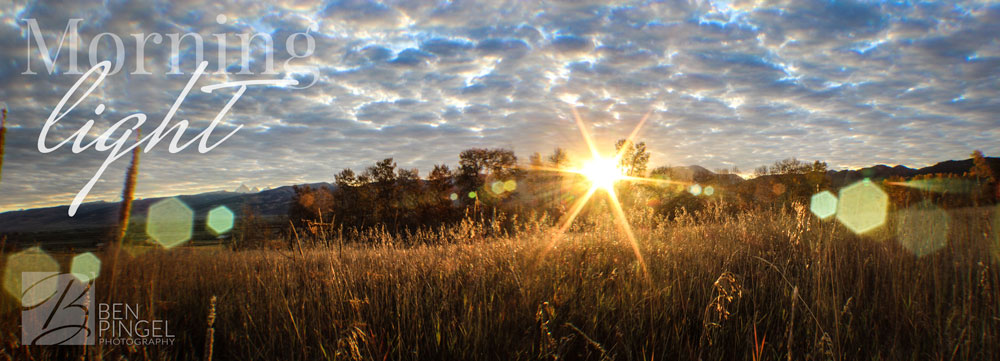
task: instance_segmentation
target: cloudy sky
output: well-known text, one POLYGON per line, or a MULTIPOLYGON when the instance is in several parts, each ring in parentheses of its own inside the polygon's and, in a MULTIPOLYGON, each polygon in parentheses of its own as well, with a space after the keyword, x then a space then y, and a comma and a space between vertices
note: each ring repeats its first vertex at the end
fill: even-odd
MULTIPOLYGON (((653 166, 698 164, 710 169, 737 166, 745 171, 788 157, 826 161, 835 169, 883 163, 923 167, 941 160, 966 158, 974 148, 993 156, 1000 154, 1000 42, 1000 6, 981 2, 839 1, 642 1, 617 4, 581 1, 236 1, 232 2, 83 0, 27 2, 0 1, 0 99, 10 110, 0 193, 0 211, 69 203, 109 154, 92 148, 75 155, 68 146, 44 155, 36 147, 43 123, 80 75, 69 74, 68 44, 59 54, 52 74, 48 73, 26 19, 36 19, 53 58, 69 19, 80 18, 79 68, 85 72, 94 60, 115 59, 116 48, 111 36, 92 41, 101 32, 123 38, 123 70, 107 78, 51 131, 46 142, 51 147, 73 134, 90 118, 96 122, 88 141, 122 118, 140 111, 149 117, 142 128, 147 134, 159 124, 197 67, 194 40, 181 38, 178 54, 172 54, 168 34, 200 34, 209 71, 218 71, 218 38, 228 38, 222 73, 203 75, 172 121, 191 120, 185 141, 206 127, 226 103, 233 91, 203 94, 196 87, 235 80, 287 78, 315 84, 305 89, 271 86, 252 86, 213 133, 212 141, 243 125, 235 135, 205 155, 192 147, 174 155, 166 150, 169 138, 143 155, 137 194, 142 197, 234 189, 241 184, 263 187, 330 180, 341 168, 361 169, 386 156, 425 175, 434 163, 456 164, 459 151, 472 147, 508 147, 525 160, 533 152, 549 153, 558 145, 580 155, 585 148, 569 112, 577 106, 607 153, 617 138, 625 137, 647 110, 653 115, 638 137, 650 146, 653 166), (240 33, 271 35, 272 47, 257 39, 247 49, 251 75, 240 75, 240 33), (308 33, 316 48, 307 58, 291 58, 307 47, 302 35, 290 50, 286 38, 295 33, 308 33), (135 34, 163 34, 162 44, 149 43, 138 60, 135 34), (262 74, 268 53, 273 56, 277 74, 262 74), (171 61, 179 61, 182 74, 167 74, 171 61), (139 61, 151 74, 133 74, 139 61), (99 116, 93 110, 101 103, 108 109, 99 116)), ((117 199, 128 157, 110 165, 86 201, 117 199)))

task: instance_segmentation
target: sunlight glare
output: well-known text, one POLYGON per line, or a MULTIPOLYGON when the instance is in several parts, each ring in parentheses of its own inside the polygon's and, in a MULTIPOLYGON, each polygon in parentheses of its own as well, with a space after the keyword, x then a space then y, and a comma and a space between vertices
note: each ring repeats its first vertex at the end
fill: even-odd
POLYGON ((639 131, 653 111, 647 112, 625 140, 625 144, 612 159, 602 157, 596 147, 593 139, 579 114, 575 108, 570 108, 574 117, 582 136, 592 155, 592 159, 584 164, 582 168, 576 170, 550 169, 554 171, 579 174, 585 176, 591 184, 585 194, 574 202, 569 212, 562 217, 560 224, 548 245, 538 259, 543 259, 546 253, 554 248, 558 240, 568 231, 570 226, 599 188, 604 190, 608 198, 608 202, 612 209, 615 216, 616 222, 624 233, 635 255, 637 262, 646 281, 651 279, 641 253, 637 239, 631 228, 614 188, 615 183, 619 181, 660 182, 669 183, 671 181, 626 175, 618 165, 624 153, 633 142, 639 131))
POLYGON ((595 158, 585 163, 580 171, 592 184, 595 187, 607 190, 611 189, 615 183, 624 178, 624 175, 620 167, 618 167, 613 159, 599 158, 595 158))

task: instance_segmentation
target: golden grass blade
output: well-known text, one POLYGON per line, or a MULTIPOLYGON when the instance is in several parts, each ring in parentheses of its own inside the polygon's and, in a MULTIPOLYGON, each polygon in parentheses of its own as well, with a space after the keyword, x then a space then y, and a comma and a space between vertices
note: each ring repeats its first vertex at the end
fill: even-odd
POLYGON ((0 180, 2 180, 2 170, 4 154, 5 142, 6 127, 5 126, 7 114, 7 109, 3 107, 2 112, 2 119, 0 119, 0 180))
MULTIPOLYGON (((122 193, 122 202, 118 219, 118 232, 115 241, 120 244, 124 239, 128 227, 137 178, 141 147, 137 146, 132 150, 132 158, 129 166, 127 170, 122 193)), ((141 136, 141 130, 136 133, 137 142, 141 136)))

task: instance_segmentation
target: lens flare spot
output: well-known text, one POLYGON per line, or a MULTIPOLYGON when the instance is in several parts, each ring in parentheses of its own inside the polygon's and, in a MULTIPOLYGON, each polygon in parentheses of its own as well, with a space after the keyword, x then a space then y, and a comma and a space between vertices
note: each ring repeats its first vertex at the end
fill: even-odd
POLYGON ((449 200, 456 201, 458 198, 458 194, 456 193, 451 193, 449 197, 451 199, 449 200))
POLYGON ((491 183, 491 189, 492 193, 497 194, 502 194, 504 191, 504 183, 501 181, 495 181, 491 183))
POLYGON ((169 249, 177 246, 191 239, 194 220, 194 213, 190 208, 177 198, 168 198, 157 202, 150 207, 148 212, 146 232, 151 237, 159 244, 163 247, 169 249))
POLYGON ((504 182, 504 190, 508 192, 512 192, 516 190, 517 188, 517 182, 514 180, 508 180, 504 182))
POLYGON ((932 178, 927 178, 923 179, 917 179, 901 182, 890 182, 889 184, 907 187, 929 192, 940 193, 965 194, 973 192, 977 187, 976 181, 972 179, 932 178))
POLYGON ((715 192, 714 187, 710 186, 708 186, 704 188, 703 193, 706 196, 712 196, 715 192))
POLYGON ((823 220, 829 219, 831 217, 836 214, 838 201, 836 196, 832 192, 825 190, 812 196, 810 203, 810 211, 819 218, 823 220))
POLYGON ((143 242, 141 243, 127 243, 122 246, 122 250, 126 252, 129 256, 134 257, 139 257, 153 249, 154 246, 148 242, 143 242))
POLYGON ((949 226, 949 216, 946 211, 925 200, 898 213, 897 238, 903 247, 918 257, 934 253, 946 246, 949 226))
POLYGON ((471 191, 468 193, 468 197, 471 199, 473 199, 477 198, 477 192, 475 191, 471 191))
POLYGON ((101 262, 99 258, 92 253, 87 252, 77 255, 72 259, 70 272, 79 280, 84 283, 87 283, 97 278, 100 274, 101 262))
POLYGON ((887 219, 888 205, 888 196, 881 188, 867 179, 855 183, 841 190, 836 213, 837 220, 857 234, 863 234, 882 226, 887 219))
POLYGON ((232 211, 225 206, 219 206, 214 208, 208 213, 207 220, 207 226, 214 234, 219 235, 223 234, 231 230, 233 227, 235 217, 232 211))
POLYGON ((701 195, 703 191, 702 187, 698 184, 693 184, 688 188, 688 192, 692 194, 693 195, 697 196, 701 195))
POLYGON ((42 282, 41 274, 58 274, 60 267, 56 260, 37 247, 33 247, 7 256, 3 277, 3 287, 8 294, 16 299, 25 307, 30 307, 40 304, 56 293, 57 289, 57 282, 42 282), (22 288, 22 273, 28 283, 34 286, 26 290, 22 288))

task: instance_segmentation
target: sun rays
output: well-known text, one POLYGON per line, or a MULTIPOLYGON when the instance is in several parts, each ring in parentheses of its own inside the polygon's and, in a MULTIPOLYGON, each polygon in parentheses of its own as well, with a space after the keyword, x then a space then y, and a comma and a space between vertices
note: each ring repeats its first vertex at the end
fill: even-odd
POLYGON ((667 183, 674 184, 678 182, 668 180, 648 178, 636 175, 629 175, 627 170, 622 167, 622 158, 634 143, 636 137, 650 116, 652 112, 647 112, 640 120, 621 146, 612 157, 605 157, 600 153, 588 128, 576 109, 571 108, 577 126, 590 152, 590 159, 583 161, 581 166, 577 168, 554 168, 544 167, 545 170, 582 175, 586 180, 587 184, 585 193, 575 201, 559 222, 558 226, 549 243, 548 247, 543 251, 542 258, 548 253, 565 234, 584 208, 596 194, 601 193, 606 196, 616 223, 629 242, 644 277, 649 278, 648 269, 639 247, 638 241, 627 218, 616 191, 616 185, 621 182, 667 183))

